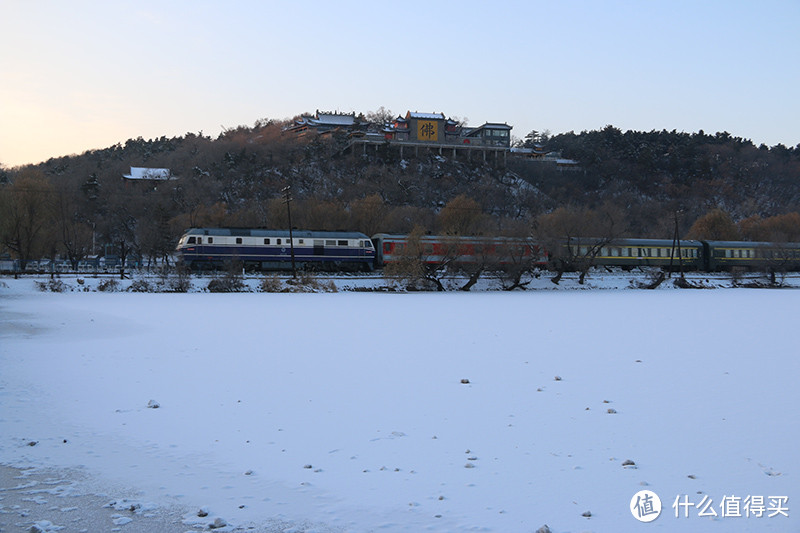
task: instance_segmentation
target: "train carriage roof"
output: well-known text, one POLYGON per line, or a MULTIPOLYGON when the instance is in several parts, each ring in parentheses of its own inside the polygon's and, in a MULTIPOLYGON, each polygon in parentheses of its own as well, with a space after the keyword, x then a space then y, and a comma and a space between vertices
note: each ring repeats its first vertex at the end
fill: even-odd
POLYGON ((791 249, 800 248, 800 243, 792 242, 777 243, 775 242, 747 241, 706 241, 711 247, 724 248, 770 248, 777 249, 786 248, 791 249))
MULTIPOLYGON (((277 230, 253 228, 192 228, 185 231, 186 235, 233 236, 270 237, 276 238, 281 237, 289 237, 289 230, 277 230)), ((364 234, 359 232, 327 231, 292 230, 292 237, 296 238, 343 239, 370 239, 364 234)))
MULTIPOLYGON (((420 240, 425 243, 434 242, 444 242, 451 241, 479 243, 490 242, 494 243, 515 242, 521 241, 528 242, 534 242, 532 238, 528 238, 501 236, 470 236, 448 235, 421 235, 420 240)), ((408 239, 409 235, 405 234, 390 234, 381 233, 372 235, 372 240, 381 240, 385 242, 399 241, 404 242, 408 239)))
MULTIPOLYGON (((570 239, 571 244, 576 245, 594 245, 601 242, 604 246, 633 247, 671 247, 674 241, 671 239, 637 239, 621 238, 608 240, 600 238, 577 237, 570 239)), ((472 237, 429 235, 423 235, 420 239, 424 242, 434 240, 452 240, 480 242, 490 240, 499 242, 504 240, 511 241, 516 241, 537 242, 536 237, 521 238, 513 237, 472 237)), ((384 241, 405 241, 409 235, 395 234, 374 234, 371 239, 381 239, 384 241)), ((702 247, 702 242, 695 240, 681 239, 679 244, 683 247, 702 247)))
MULTIPOLYGON (((672 247, 673 243, 677 246, 679 243, 681 247, 699 247, 703 244, 698 240, 682 239, 679 241, 673 241, 673 239, 649 239, 627 238, 620 238, 616 239, 611 239, 606 246, 635 247, 672 247)), ((588 242, 597 242, 602 239, 576 239, 579 243, 588 242)))
MULTIPOLYGON (((594 246, 601 245, 604 247, 660 247, 672 248, 673 244, 677 247, 678 243, 682 247, 687 248, 696 247, 698 248, 702 246, 701 241, 685 239, 682 239, 678 242, 671 239, 652 239, 630 238, 617 238, 611 239, 584 237, 574 237, 569 240, 570 244, 577 246, 594 246)), ((555 240, 566 244, 567 240, 561 238, 555 240)))

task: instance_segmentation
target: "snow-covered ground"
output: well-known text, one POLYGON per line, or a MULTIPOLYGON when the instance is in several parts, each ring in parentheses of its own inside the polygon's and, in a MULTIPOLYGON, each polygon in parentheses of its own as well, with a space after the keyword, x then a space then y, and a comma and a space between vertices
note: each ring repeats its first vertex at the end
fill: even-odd
MULTIPOLYGON (((144 522, 163 515, 165 531, 294 531, 464 531, 533 532, 546 524, 552 532, 665 531, 800 531, 800 425, 800 400, 797 319, 800 291, 744 289, 690 290, 608 290, 451 293, 211 294, 161 294, 36 291, 33 280, 0 279, 0 465, 0 530, 94 531, 98 519, 108 531, 158 531, 144 522), (640 490, 656 492, 664 508, 652 523, 637 522, 629 507, 640 490), (78 507, 96 506, 90 522, 78 507)), ((593 287, 629 287, 629 281, 598 282, 593 287)))

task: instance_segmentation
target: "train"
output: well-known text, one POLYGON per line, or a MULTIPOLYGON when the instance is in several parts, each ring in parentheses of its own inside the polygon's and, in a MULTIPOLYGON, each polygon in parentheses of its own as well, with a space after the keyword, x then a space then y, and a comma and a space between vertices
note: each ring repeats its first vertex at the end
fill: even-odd
MULTIPOLYGON (((510 237, 492 237, 440 236, 424 235, 414 239, 417 243, 417 248, 413 251, 425 264, 451 264, 455 265, 484 264, 497 267, 513 264, 530 264, 544 268, 547 262, 547 254, 539 244, 530 240, 510 237)), ((401 261, 408 256, 409 236, 405 235, 379 233, 371 237, 376 253, 376 266, 381 267, 401 261)))
POLYGON ((260 270, 285 270, 293 267, 306 270, 340 271, 344 270, 371 271, 375 266, 375 250, 369 237, 360 232, 252 229, 248 228, 193 228, 186 231, 179 240, 176 251, 179 261, 188 268, 198 270, 221 269, 232 263, 241 263, 245 269, 260 270))
MULTIPOLYGON (((457 264, 482 262, 502 267, 513 263, 548 268, 559 262, 570 268, 586 264, 597 266, 631 269, 639 267, 657 267, 666 269, 709 272, 739 269, 752 271, 769 269, 778 270, 800 270, 800 243, 781 243, 734 241, 641 239, 633 238, 603 239, 576 238, 560 240, 548 246, 530 239, 435 236, 424 236, 419 239, 420 245, 419 256, 427 263, 450 261, 457 264)), ((408 236, 400 235, 378 234, 372 237, 376 250, 376 263, 383 266, 401 260, 408 236)))
POLYGON ((666 269, 709 272, 738 270, 755 271, 763 270, 784 271, 800 270, 800 243, 782 243, 735 241, 644 239, 627 238, 611 239, 574 238, 545 244, 531 239, 507 237, 470 237, 426 235, 417 237, 379 232, 371 237, 359 232, 339 231, 276 230, 247 228, 191 228, 180 237, 176 250, 179 261, 186 267, 198 270, 221 269, 235 261, 252 270, 287 270, 293 267, 299 269, 329 271, 371 271, 404 260, 411 240, 416 244, 413 253, 425 263, 458 267, 477 265, 498 269, 519 264, 528 268, 549 268, 558 262, 567 269, 588 263, 594 266, 625 268, 657 267, 666 269))
MULTIPOLYGON (((780 243, 737 241, 692 240, 624 239, 613 239, 598 245, 597 253, 593 259, 593 264, 601 266, 630 268, 639 267, 681 268, 690 271, 716 272, 738 270, 749 271, 772 270, 797 270, 800 266, 800 243, 780 243)), ((585 257, 586 249, 593 241, 578 239, 574 246, 577 250, 576 257, 585 257)))

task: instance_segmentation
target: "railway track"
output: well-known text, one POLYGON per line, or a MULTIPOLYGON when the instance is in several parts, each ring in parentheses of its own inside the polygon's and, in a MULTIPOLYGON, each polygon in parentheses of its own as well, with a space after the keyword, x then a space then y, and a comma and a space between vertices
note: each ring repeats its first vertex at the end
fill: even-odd
MULTIPOLYGON (((9 272, 0 272, 1 277, 38 278, 120 278, 120 272, 66 271, 52 273, 43 271, 9 272)), ((329 273, 299 272, 297 277, 311 277, 317 280, 380 280, 386 278, 380 270, 368 273, 329 273)), ((602 277, 623 277, 631 279, 646 278, 652 272, 638 271, 615 271, 611 272, 596 270, 588 274, 587 280, 602 277)), ((713 279, 731 280, 732 273, 720 272, 715 273, 705 272, 688 272, 683 275, 688 281, 703 281, 713 279)), ((262 272, 260 273, 245 273, 240 276, 245 280, 258 280, 267 277, 272 277, 282 280, 290 280, 294 276, 288 272, 262 272)), ((158 279, 164 277, 165 273, 141 270, 125 270, 125 279, 138 278, 158 279)), ((755 281, 764 279, 768 274, 759 272, 751 272, 735 276, 740 281, 755 281)), ((190 277, 219 277, 227 274, 222 271, 191 273, 190 277)), ((777 275, 779 279, 790 280, 800 280, 800 272, 791 272, 777 275)), ((441 279, 451 281, 466 279, 463 275, 442 276, 441 279)), ((562 275, 563 280, 577 278, 579 274, 575 272, 567 272, 562 275)), ((539 277, 544 278, 555 276, 555 272, 547 271, 539 271, 539 277)), ((172 268, 165 276, 174 276, 176 271, 172 268)), ((487 273, 482 278, 493 278, 492 273, 487 273)), ((673 272, 671 278, 676 278, 680 275, 673 272)))

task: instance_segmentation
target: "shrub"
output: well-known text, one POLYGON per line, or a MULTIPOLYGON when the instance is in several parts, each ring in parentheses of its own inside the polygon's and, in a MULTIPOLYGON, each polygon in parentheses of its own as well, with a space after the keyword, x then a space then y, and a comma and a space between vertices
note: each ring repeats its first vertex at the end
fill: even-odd
POLYGON ((57 279, 52 279, 47 282, 36 282, 37 289, 44 292, 62 292, 71 291, 72 289, 70 286, 57 279))
POLYGON ((285 290, 283 285, 280 279, 275 275, 265 276, 260 283, 259 287, 260 291, 273 293, 278 292, 282 292, 285 290))
POLYGON ((173 292, 185 293, 192 289, 191 279, 188 270, 183 265, 179 265, 176 271, 176 276, 168 276, 164 282, 165 290, 173 292))
POLYGON ((228 273, 224 277, 212 279, 209 283, 206 289, 210 292, 218 293, 241 292, 246 292, 247 288, 240 276, 232 273, 228 273))
POLYGON ((338 289, 333 281, 321 282, 308 273, 302 272, 299 278, 287 281, 289 292, 338 292, 338 289))
POLYGON ((119 289, 119 285, 116 279, 111 278, 104 280, 98 284, 97 289, 98 291, 107 292, 117 292, 119 289))
POLYGON ((128 289, 129 292, 139 292, 146 293, 155 292, 153 287, 151 283, 144 279, 137 279, 132 282, 128 289))
POLYGON ((185 293, 190 291, 192 287, 191 280, 187 277, 179 277, 175 278, 170 278, 165 286, 165 290, 168 292, 185 293))

